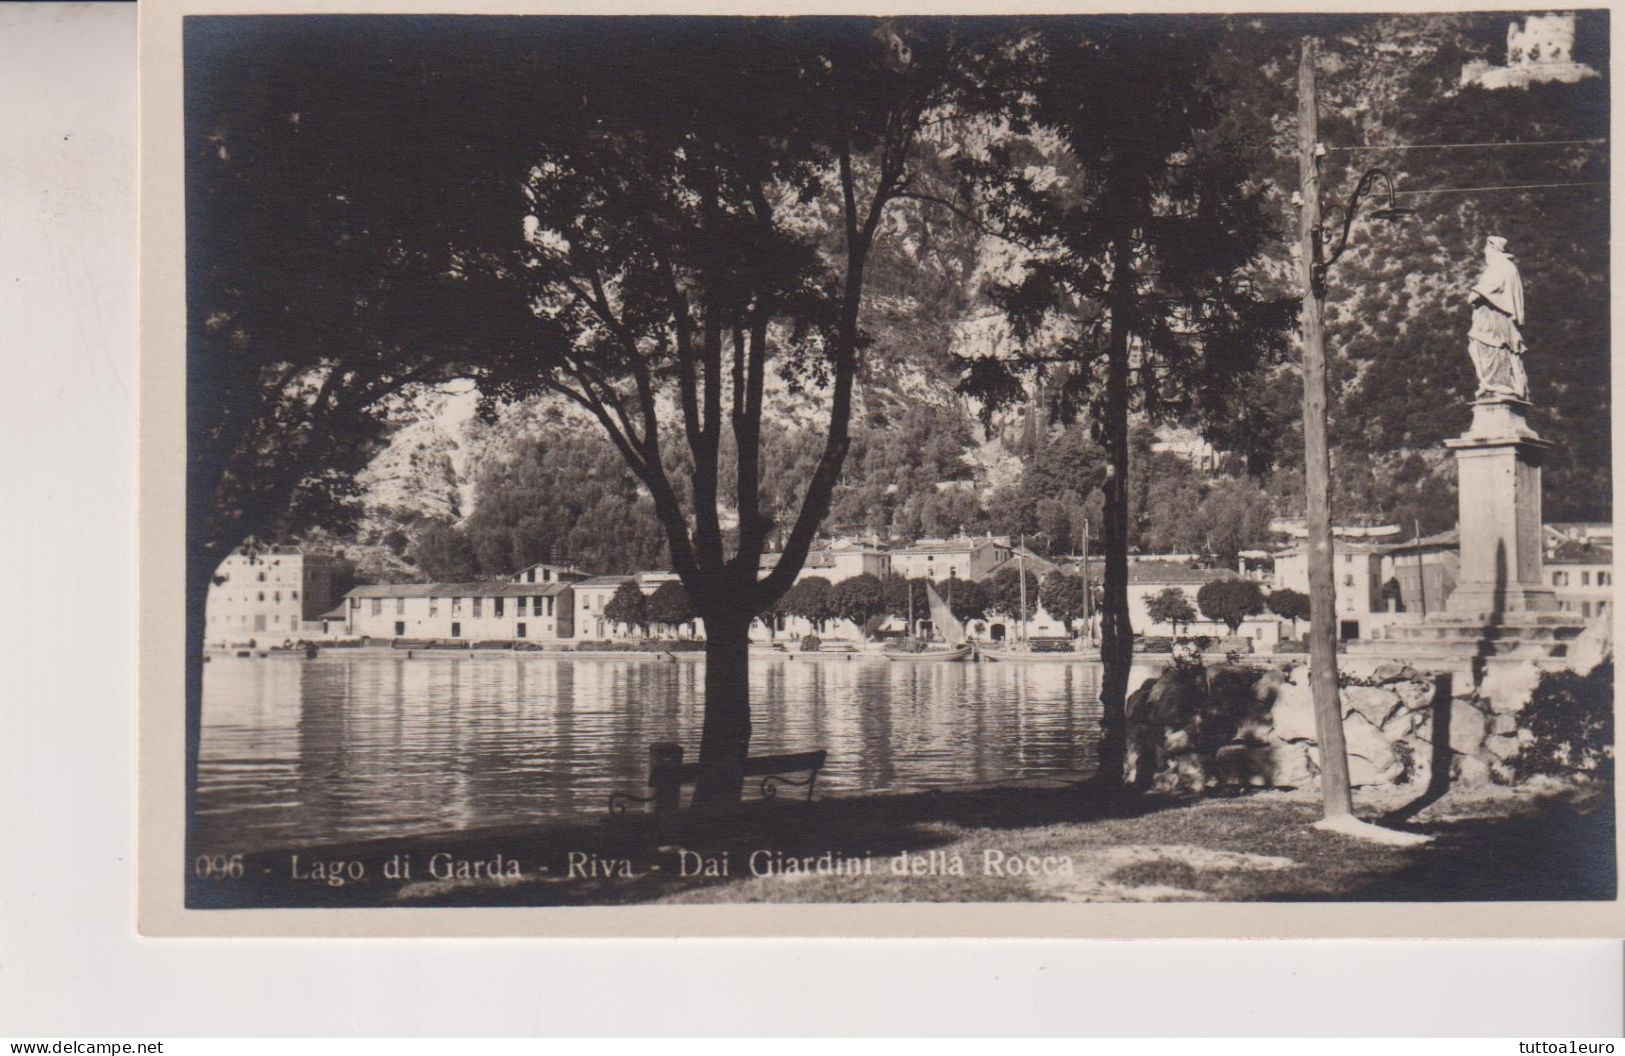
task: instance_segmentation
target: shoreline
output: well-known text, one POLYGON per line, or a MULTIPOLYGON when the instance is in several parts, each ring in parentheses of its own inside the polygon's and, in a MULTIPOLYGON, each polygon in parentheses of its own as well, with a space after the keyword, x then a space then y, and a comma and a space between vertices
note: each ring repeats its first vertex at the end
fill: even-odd
MULTIPOLYGON (((312 643, 318 651, 315 659, 350 656, 412 660, 446 657, 459 659, 570 660, 623 660, 704 663, 705 650, 578 650, 567 648, 518 649, 506 648, 469 648, 416 646, 409 649, 375 645, 361 646, 312 643)), ((779 650, 753 644, 750 651, 751 659, 824 662, 930 663, 941 667, 942 661, 884 656, 879 649, 825 650, 813 651, 779 650)), ((307 660, 303 648, 290 649, 228 646, 205 648, 205 658, 307 660)), ((1018 664, 1101 664, 1098 654, 1056 652, 1023 657, 1018 664)), ((1271 666, 1288 663, 1307 664, 1309 654, 1295 653, 1271 654, 1242 654, 1238 662, 1245 666, 1271 666)), ((1170 653, 1135 653, 1130 667, 1164 667, 1173 659, 1170 653)), ((1200 657, 1204 664, 1212 666, 1231 662, 1226 653, 1203 653, 1200 657)), ((1007 660, 985 657, 973 657, 952 663, 1014 664, 1007 660)))

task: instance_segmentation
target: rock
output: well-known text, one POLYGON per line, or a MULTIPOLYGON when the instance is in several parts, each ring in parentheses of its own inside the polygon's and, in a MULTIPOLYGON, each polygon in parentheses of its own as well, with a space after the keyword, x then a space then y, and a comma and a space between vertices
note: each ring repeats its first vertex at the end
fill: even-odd
POLYGON ((1277 744, 1270 747, 1270 783, 1276 787, 1289 788, 1307 787, 1317 784, 1318 771, 1318 757, 1308 749, 1300 745, 1277 744))
POLYGON ((1511 737, 1495 735, 1488 737, 1484 743, 1485 749, 1498 760, 1505 762, 1512 760, 1520 753, 1521 745, 1516 737, 1511 737))
POLYGON ((1231 745, 1221 749, 1215 756, 1216 777, 1231 786, 1293 788, 1304 787, 1314 783, 1316 771, 1311 767, 1308 750, 1299 745, 1279 744, 1267 747, 1249 747, 1241 745, 1231 745))
POLYGON ((1416 672, 1408 665, 1390 661, 1377 665, 1371 672, 1370 680, 1384 684, 1405 681, 1416 677, 1416 672))
POLYGON ((1316 730, 1312 698, 1308 682, 1307 670, 1299 671, 1300 682, 1285 681, 1278 687, 1271 713, 1273 736, 1280 741, 1313 741, 1316 737, 1316 730))
POLYGON ((1395 709, 1381 727, 1383 734, 1391 741, 1403 741, 1411 739, 1417 732, 1430 725, 1430 716, 1424 712, 1410 710, 1400 707, 1395 709))
POLYGON ((1283 669, 1271 668, 1262 673, 1253 686, 1254 698, 1260 706, 1260 711, 1268 711, 1281 685, 1286 681, 1287 673, 1283 669))
MULTIPOLYGON (((1470 701, 1454 698, 1451 702, 1449 724, 1449 745, 1452 750, 1463 755, 1476 755, 1480 750, 1488 729, 1489 717, 1470 701)), ((1431 742, 1432 733, 1431 726, 1424 731, 1419 731, 1417 735, 1431 742)))
POLYGON ((1432 680, 1423 676, 1418 676, 1394 683, 1387 688, 1396 695, 1401 706, 1409 711, 1422 712, 1431 711, 1436 690, 1436 685, 1432 680))
POLYGON ((1465 788, 1480 787, 1491 783, 1491 772, 1488 764, 1478 758, 1467 755, 1458 755, 1452 760, 1452 786, 1465 788))
POLYGON ((1518 721, 1514 714, 1507 713, 1493 715, 1490 721, 1489 729, 1491 733, 1501 735, 1514 735, 1518 730, 1518 721))
POLYGON ((1569 643, 1566 653, 1567 667, 1581 675, 1588 675, 1602 663, 1612 660, 1613 638, 1613 611, 1610 607, 1589 623, 1579 635, 1569 643))
POLYGON ((1158 682, 1158 678, 1154 677, 1148 679, 1128 696, 1125 702, 1125 712, 1126 720, 1130 723, 1137 723, 1145 721, 1144 713, 1148 705, 1151 692, 1158 682))
POLYGON ((1245 787, 1265 787, 1271 783, 1270 749, 1237 745, 1227 745, 1215 754, 1215 770, 1218 780, 1225 785, 1245 787))
POLYGON ((1396 694, 1384 688, 1369 686, 1347 686, 1342 689, 1340 695, 1344 718, 1357 714, 1379 728, 1394 710, 1399 707, 1399 700, 1396 694))
POLYGON ((1235 734, 1235 739, 1247 745, 1254 746, 1264 746, 1270 743, 1273 728, 1268 718, 1248 718, 1242 720, 1238 725, 1235 734))
POLYGON ((1187 752, 1168 756, 1162 763, 1152 780, 1150 790, 1155 793, 1174 794, 1200 794, 1206 789, 1208 774, 1202 760, 1196 753, 1187 752))
POLYGON ((1192 673, 1169 667, 1150 686, 1142 712, 1135 720, 1171 726, 1184 725, 1186 719, 1199 711, 1205 700, 1205 683, 1200 671, 1192 673))
POLYGON ((1190 736, 1187 730, 1177 727, 1170 727, 1165 732, 1163 742, 1163 750, 1168 753, 1177 753, 1190 751, 1190 736))
POLYGON ((1534 691, 1540 680, 1541 672, 1534 663, 1526 661, 1492 661, 1487 664, 1487 668, 1479 685, 1477 694, 1494 712, 1509 713, 1521 711, 1530 703, 1534 691))
POLYGON ((1351 784, 1357 785, 1370 785, 1392 782, 1406 770, 1392 744, 1379 728, 1360 714, 1351 714, 1344 722, 1345 739, 1349 758, 1351 784))

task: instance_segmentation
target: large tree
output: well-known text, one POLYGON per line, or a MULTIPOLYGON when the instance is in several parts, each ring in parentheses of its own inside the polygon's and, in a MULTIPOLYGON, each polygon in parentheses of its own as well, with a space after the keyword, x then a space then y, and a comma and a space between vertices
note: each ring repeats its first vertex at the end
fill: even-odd
POLYGON ((1247 451, 1275 432, 1247 397, 1263 366, 1284 357, 1296 302, 1271 293, 1258 265, 1265 246, 1278 234, 1257 186, 1217 133, 1225 112, 1222 86, 1213 74, 1218 26, 1158 18, 1134 18, 1049 28, 1013 54, 1030 74, 1026 119, 1038 134, 1002 142, 965 164, 989 224, 1028 250, 1021 275, 1001 288, 998 296, 1021 347, 1018 354, 978 356, 967 363, 964 389, 995 405, 1025 398, 1022 371, 1047 376, 1046 392, 1063 417, 1079 413, 1089 420, 1105 453, 1103 532, 1101 784, 1119 786, 1126 741, 1124 710, 1133 645, 1127 594, 1130 413, 1197 424, 1227 448, 1247 451))
POLYGON ((747 628, 792 586, 827 511, 850 445, 855 381, 871 344, 863 329, 865 275, 889 211, 903 200, 923 153, 920 131, 927 116, 950 99, 964 28, 953 21, 785 20, 667 21, 658 34, 605 31, 615 53, 569 64, 574 95, 538 141, 506 238, 470 251, 463 268, 482 305, 478 327, 510 360, 485 378, 486 391, 498 400, 551 391, 577 403, 597 421, 652 497, 672 562, 707 629, 704 715, 699 757, 707 769, 695 795, 702 805, 737 800, 751 732, 747 628), (764 391, 772 372, 800 390, 822 392, 823 445, 771 573, 760 575, 762 553, 776 529, 762 483, 764 391), (675 444, 687 446, 687 499, 673 478, 675 444), (724 432, 732 455, 732 498, 723 495, 724 432))
MULTIPOLYGON (((490 139, 513 82, 493 71, 514 69, 500 60, 479 79, 426 79, 419 33, 399 20, 365 33, 350 19, 191 18, 185 25, 186 335, 186 742, 188 803, 195 804, 204 614, 209 586, 218 563, 238 545, 291 542, 313 528, 343 534, 361 513, 355 476, 374 457, 388 433, 388 419, 421 388, 461 375, 479 335, 439 333, 437 321, 460 316, 457 290, 444 282, 450 211, 420 209, 423 202, 489 192, 496 184, 468 152, 444 151, 443 143, 490 139)), ((448 70, 472 69, 477 55, 491 62, 503 52, 500 35, 472 33, 439 44, 448 70)))

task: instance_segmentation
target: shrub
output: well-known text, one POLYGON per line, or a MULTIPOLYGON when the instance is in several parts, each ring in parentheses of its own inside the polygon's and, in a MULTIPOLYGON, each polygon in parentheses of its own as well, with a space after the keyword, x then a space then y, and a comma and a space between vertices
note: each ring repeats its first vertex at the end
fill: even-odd
POLYGON ((815 635, 810 634, 801 638, 799 646, 800 652, 815 652, 820 650, 821 646, 821 639, 815 635))
POLYGON ((1517 766, 1519 778, 1542 774, 1571 777, 1580 776, 1611 780, 1613 773, 1613 664, 1607 661, 1585 676, 1566 671, 1543 673, 1522 719, 1535 738, 1518 758, 1517 766))

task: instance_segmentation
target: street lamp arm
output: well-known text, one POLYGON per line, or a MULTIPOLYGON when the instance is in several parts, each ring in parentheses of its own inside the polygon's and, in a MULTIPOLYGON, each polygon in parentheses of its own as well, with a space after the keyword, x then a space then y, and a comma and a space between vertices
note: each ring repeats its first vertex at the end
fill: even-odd
POLYGON ((1385 187, 1388 204, 1372 213, 1374 218, 1389 220, 1403 218, 1412 214, 1411 210, 1397 206, 1394 201, 1395 187, 1392 177, 1383 169, 1373 168, 1363 174, 1350 197, 1346 206, 1333 204, 1326 209, 1326 215, 1331 221, 1330 228, 1324 223, 1317 225, 1314 231, 1317 258, 1313 268, 1313 277, 1317 288, 1324 289, 1326 275, 1330 267, 1345 251, 1354 221, 1358 215, 1361 201, 1375 190, 1379 183, 1385 187), (1340 219, 1341 231, 1335 231, 1340 219), (1324 247, 1331 247, 1328 253, 1324 247))

